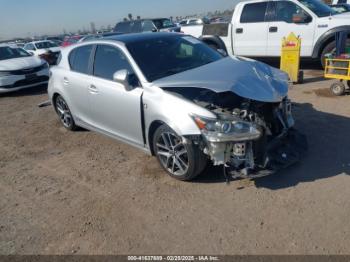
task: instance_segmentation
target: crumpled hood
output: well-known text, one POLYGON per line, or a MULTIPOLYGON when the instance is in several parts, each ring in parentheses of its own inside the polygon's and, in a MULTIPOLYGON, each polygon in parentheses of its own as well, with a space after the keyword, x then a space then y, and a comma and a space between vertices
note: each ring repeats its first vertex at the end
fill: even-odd
POLYGON ((40 58, 33 56, 29 56, 31 57, 26 57, 18 58, 3 60, 0 61, 0 71, 7 71, 18 70, 36 67, 41 65, 44 63, 40 58))
POLYGON ((164 78, 154 81, 153 84, 161 88, 182 87, 195 87, 208 89, 218 93, 231 91, 242 97, 263 102, 280 102, 287 96, 288 90, 288 77, 286 73, 260 62, 244 58, 234 57, 227 57, 213 63, 164 78))

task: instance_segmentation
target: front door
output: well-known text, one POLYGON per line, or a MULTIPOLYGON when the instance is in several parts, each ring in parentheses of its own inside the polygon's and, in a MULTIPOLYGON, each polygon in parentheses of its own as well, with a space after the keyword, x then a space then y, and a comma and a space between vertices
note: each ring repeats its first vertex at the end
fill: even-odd
POLYGON ((94 127, 112 135, 116 136, 136 145, 143 146, 142 126, 141 117, 141 98, 143 91, 128 60, 122 50, 112 45, 97 45, 93 68, 93 75, 91 83, 89 87, 89 101, 91 109, 91 115, 94 127), (127 91, 124 85, 113 81, 113 76, 116 71, 127 69, 132 80, 131 83, 134 87, 131 91, 127 91))
POLYGON ((301 56, 311 56, 313 51, 313 44, 315 29, 315 19, 309 14, 300 6, 292 2, 288 1, 272 1, 270 6, 272 11, 271 14, 271 22, 269 23, 268 36, 267 52, 267 56, 281 56, 281 51, 282 39, 287 36, 292 32, 297 36, 301 37, 302 44, 301 49, 301 56), (301 18, 304 21, 300 21, 301 18))

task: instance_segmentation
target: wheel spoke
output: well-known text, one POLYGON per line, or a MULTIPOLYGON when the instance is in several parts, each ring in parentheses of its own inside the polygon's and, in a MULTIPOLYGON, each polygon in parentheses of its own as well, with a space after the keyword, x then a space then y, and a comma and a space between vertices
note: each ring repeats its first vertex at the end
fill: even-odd
POLYGON ((184 149, 182 150, 178 152, 177 153, 178 158, 179 157, 185 154, 187 154, 187 151, 188 150, 184 149))
POLYGON ((167 134, 169 141, 171 149, 172 148, 174 148, 174 146, 172 142, 171 135, 172 134, 168 133, 167 134))
POLYGON ((175 158, 173 155, 172 160, 172 170, 171 170, 174 175, 175 173, 175 158))
POLYGON ((163 157, 170 158, 172 156, 169 152, 158 151, 158 155, 165 156, 163 157))
POLYGON ((57 109, 60 115, 63 115, 64 114, 64 110, 59 106, 57 106, 57 109))
POLYGON ((183 168, 177 157, 174 157, 174 162, 179 169, 183 172, 185 171, 184 168, 184 166, 183 168))
POLYGON ((177 157, 177 159, 179 163, 180 164, 181 164, 184 169, 187 169, 188 168, 188 164, 186 163, 185 162, 182 158, 181 160, 181 157, 177 157))
POLYGON ((169 148, 164 145, 163 145, 159 143, 157 143, 156 146, 161 149, 164 150, 165 150, 169 152, 171 150, 169 148))
POLYGON ((189 166, 188 161, 188 152, 186 148, 183 143, 182 139, 174 133, 170 132, 165 132, 160 135, 156 144, 158 158, 165 169, 173 175, 176 176, 180 176, 185 175, 188 170, 189 166))
POLYGON ((161 136, 166 147, 170 149, 171 147, 168 140, 167 140, 164 132, 161 136))

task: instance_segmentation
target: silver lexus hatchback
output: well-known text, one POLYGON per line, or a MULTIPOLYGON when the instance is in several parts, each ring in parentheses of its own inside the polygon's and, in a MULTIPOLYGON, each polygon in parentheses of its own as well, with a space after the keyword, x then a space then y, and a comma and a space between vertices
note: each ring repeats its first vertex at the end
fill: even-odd
POLYGON ((306 138, 295 130, 291 109, 291 103, 287 96, 288 86, 286 74, 265 64, 244 58, 231 56, 226 57, 191 36, 173 33, 145 33, 116 36, 106 39, 87 42, 63 49, 59 64, 52 68, 49 84, 49 96, 62 123, 68 130, 75 130, 79 127, 98 132, 127 143, 157 157, 162 167, 173 177, 180 180, 192 180, 204 170, 209 160, 215 165, 222 166, 226 178, 254 178, 268 175, 299 161, 306 149, 306 138))

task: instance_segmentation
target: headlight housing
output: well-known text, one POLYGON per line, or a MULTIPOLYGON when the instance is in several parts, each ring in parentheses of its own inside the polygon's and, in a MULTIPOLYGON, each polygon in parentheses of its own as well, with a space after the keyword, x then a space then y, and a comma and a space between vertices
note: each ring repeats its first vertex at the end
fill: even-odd
POLYGON ((261 132, 257 128, 255 124, 248 122, 232 117, 233 118, 222 117, 218 119, 212 119, 199 116, 195 115, 192 115, 193 120, 201 131, 208 141, 213 142, 239 142, 243 141, 256 140, 261 136, 261 132))

